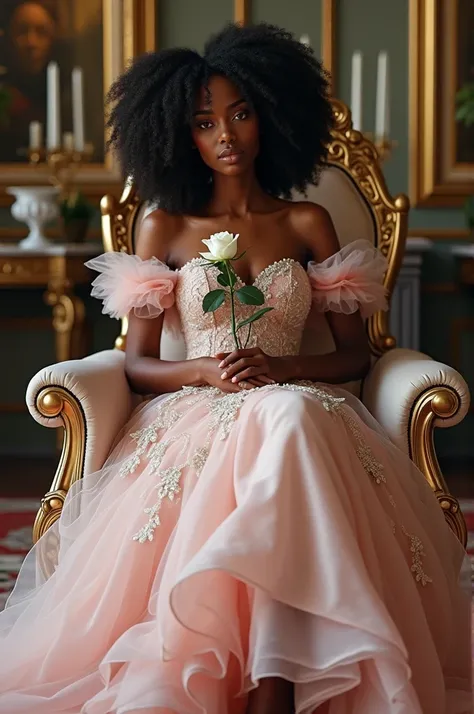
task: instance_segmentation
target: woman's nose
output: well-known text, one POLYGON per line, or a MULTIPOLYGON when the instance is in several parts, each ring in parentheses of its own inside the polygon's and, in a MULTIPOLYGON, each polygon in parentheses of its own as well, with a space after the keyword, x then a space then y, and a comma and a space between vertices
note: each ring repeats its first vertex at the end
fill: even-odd
POLYGON ((221 144, 230 144, 234 143, 235 139, 235 137, 233 133, 230 129, 229 127, 225 126, 222 130, 219 140, 221 144))

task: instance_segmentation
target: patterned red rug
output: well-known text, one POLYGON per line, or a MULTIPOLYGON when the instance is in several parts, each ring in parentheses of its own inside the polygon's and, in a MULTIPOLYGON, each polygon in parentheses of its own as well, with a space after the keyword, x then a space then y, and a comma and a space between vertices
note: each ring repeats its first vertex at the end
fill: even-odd
POLYGON ((0 499, 0 611, 3 607, 14 584, 24 558, 32 544, 32 527, 39 505, 39 501, 31 499, 12 498, 8 499, 0 499))
MULTIPOLYGON (((40 502, 30 499, 13 498, 11 499, 0 499, 0 611, 4 605, 9 593, 13 587, 24 557, 32 545, 32 527, 40 502)), ((461 501, 461 506, 466 519, 469 532, 468 549, 473 565, 473 593, 474 591, 474 499, 461 501)))

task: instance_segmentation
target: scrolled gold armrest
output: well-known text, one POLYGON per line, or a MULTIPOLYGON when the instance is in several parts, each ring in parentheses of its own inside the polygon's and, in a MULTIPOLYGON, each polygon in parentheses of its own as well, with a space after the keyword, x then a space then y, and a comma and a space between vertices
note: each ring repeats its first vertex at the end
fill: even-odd
POLYGON ((434 439, 434 430, 437 420, 451 419, 461 408, 461 397, 454 388, 446 386, 434 386, 421 393, 414 402, 411 411, 409 425, 411 458, 422 472, 433 489, 450 527, 465 547, 467 543, 467 528, 457 500, 450 495, 439 465, 435 450, 434 439))
POLYGON ((35 400, 36 409, 44 417, 49 419, 60 418, 64 431, 64 436, 61 457, 50 490, 43 498, 33 528, 33 538, 35 543, 42 536, 59 517, 68 491, 71 485, 83 476, 86 435, 86 419, 80 402, 73 394, 63 387, 59 386, 47 386, 39 391, 35 400))

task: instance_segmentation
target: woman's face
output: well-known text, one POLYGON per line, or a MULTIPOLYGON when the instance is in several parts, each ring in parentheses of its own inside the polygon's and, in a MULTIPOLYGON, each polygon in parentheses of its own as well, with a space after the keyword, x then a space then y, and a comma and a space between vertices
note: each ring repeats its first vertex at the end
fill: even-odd
POLYGON ((213 76, 210 80, 207 88, 202 87, 197 98, 192 127, 192 136, 194 143, 206 165, 214 171, 231 176, 239 175, 246 172, 252 167, 259 152, 259 132, 258 119, 254 111, 243 98, 239 91, 229 80, 221 76, 213 76))
POLYGON ((41 72, 49 60, 55 33, 55 25, 53 19, 40 4, 33 2, 24 2, 17 8, 12 17, 10 27, 10 39, 12 43, 16 62, 19 69, 26 74, 35 75, 41 72))

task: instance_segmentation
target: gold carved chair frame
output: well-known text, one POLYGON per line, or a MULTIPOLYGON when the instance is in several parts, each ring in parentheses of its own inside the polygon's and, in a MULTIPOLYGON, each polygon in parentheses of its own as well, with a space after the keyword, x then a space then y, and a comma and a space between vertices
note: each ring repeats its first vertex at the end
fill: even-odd
MULTIPOLYGON (((382 173, 376 147, 359 132, 352 129, 350 113, 342 102, 332 100, 336 122, 328 149, 328 164, 345 172, 353 181, 371 212, 376 230, 377 246, 387 258, 389 265, 385 278, 386 289, 391 296, 402 263, 405 246, 409 200, 404 194, 391 198, 382 173)), ((466 543, 466 526, 457 501, 448 491, 436 456, 433 437, 436 423, 452 419, 461 408, 461 397, 455 389, 445 384, 430 386, 415 399, 410 412, 408 428, 409 455, 421 471, 434 491, 448 523, 462 543, 466 543)), ((80 402, 63 388, 50 386, 40 391, 36 398, 36 408, 43 417, 60 417, 65 433, 62 455, 51 490, 44 498, 34 526, 34 539, 38 539, 59 516, 67 491, 73 482, 82 477, 84 462, 84 446, 87 437, 85 416, 80 402)), ((134 228, 140 215, 141 203, 132 185, 127 184, 119 200, 105 195, 101 202, 103 238, 105 250, 134 253, 134 228)), ((367 326, 371 352, 376 359, 395 347, 395 339, 390 335, 387 312, 379 312, 369 319, 367 326)), ((127 324, 125 319, 114 347, 121 350, 125 349, 127 324)))

